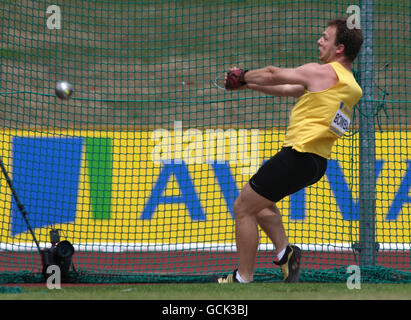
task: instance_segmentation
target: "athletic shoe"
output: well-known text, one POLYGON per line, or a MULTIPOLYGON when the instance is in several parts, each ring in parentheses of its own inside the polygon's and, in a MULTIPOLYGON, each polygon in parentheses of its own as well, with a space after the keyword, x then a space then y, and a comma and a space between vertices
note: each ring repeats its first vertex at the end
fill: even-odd
POLYGON ((279 266, 282 272, 284 279, 284 283, 292 283, 299 282, 299 272, 300 268, 301 252, 300 248, 294 245, 288 245, 286 249, 285 253, 281 260, 277 262, 273 260, 273 263, 279 266))
POLYGON ((213 282, 216 282, 221 284, 226 283, 237 283, 239 282, 236 278, 237 269, 232 272, 234 273, 228 274, 230 275, 220 277, 214 276, 213 278, 213 282))

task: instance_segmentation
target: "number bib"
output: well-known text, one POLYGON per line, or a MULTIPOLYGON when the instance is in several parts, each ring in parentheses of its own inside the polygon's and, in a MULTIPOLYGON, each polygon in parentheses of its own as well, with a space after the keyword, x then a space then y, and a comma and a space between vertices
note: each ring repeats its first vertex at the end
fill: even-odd
POLYGON ((339 136, 341 136, 345 134, 349 127, 351 122, 350 118, 340 109, 338 109, 331 123, 330 128, 333 132, 339 136))

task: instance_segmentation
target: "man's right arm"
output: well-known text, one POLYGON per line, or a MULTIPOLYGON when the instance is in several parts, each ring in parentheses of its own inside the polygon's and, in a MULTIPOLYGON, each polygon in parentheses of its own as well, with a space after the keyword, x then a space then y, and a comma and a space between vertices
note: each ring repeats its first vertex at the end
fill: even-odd
POLYGON ((261 86, 261 85, 252 84, 248 84, 247 83, 246 88, 264 93, 270 95, 276 96, 291 97, 299 97, 305 93, 305 89, 303 85, 297 85, 299 84, 292 85, 290 84, 261 86))

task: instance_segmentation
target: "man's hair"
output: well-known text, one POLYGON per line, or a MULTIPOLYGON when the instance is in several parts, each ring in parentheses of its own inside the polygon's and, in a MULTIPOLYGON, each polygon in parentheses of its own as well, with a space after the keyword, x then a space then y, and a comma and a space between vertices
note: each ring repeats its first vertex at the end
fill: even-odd
POLYGON ((364 40, 363 35, 361 29, 354 28, 350 29, 347 25, 347 22, 345 18, 338 18, 328 22, 327 26, 336 26, 336 36, 335 45, 343 44, 345 49, 344 50, 344 56, 352 62, 357 56, 361 48, 362 44, 364 40))

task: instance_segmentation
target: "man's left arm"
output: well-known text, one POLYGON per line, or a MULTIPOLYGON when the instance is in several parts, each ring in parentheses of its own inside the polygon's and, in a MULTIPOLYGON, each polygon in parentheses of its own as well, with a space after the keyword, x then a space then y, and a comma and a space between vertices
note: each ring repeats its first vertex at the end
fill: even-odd
POLYGON ((251 70, 245 73, 244 79, 247 84, 263 86, 269 86, 284 85, 288 84, 293 85, 301 85, 305 88, 309 87, 317 68, 318 68, 319 64, 315 63, 309 63, 296 68, 282 68, 271 66, 266 67, 261 69, 251 70))

